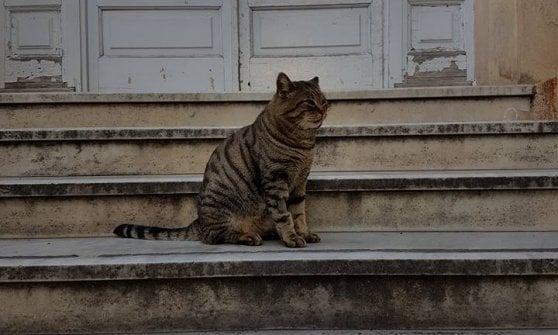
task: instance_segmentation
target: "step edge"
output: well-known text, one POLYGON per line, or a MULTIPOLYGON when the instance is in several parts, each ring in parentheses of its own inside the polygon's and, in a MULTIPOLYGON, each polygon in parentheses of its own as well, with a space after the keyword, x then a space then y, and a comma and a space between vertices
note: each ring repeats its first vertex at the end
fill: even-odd
MULTIPOLYGON (((314 172, 310 174, 307 189, 308 193, 331 192, 382 192, 405 191, 475 191, 530 190, 547 190, 558 189, 558 170, 489 170, 400 172, 314 172)), ((109 196, 197 194, 201 188, 203 174, 184 175, 113 176, 37 177, 0 177, 0 198, 33 197, 109 196)))
MULTIPOLYGON (((338 257, 325 258, 330 252, 325 251, 299 257, 287 256, 277 257, 277 253, 271 253, 257 257, 250 257, 245 254, 226 253, 230 256, 249 257, 243 260, 212 260, 203 259, 205 254, 201 253, 195 256, 203 260, 195 260, 184 255, 142 256, 120 256, 123 260, 113 260, 104 264, 97 259, 78 259, 72 264, 60 262, 60 258, 20 260, 11 264, 0 265, 0 283, 18 282, 126 280, 235 277, 312 276, 344 276, 349 275, 384 276, 558 276, 558 251, 508 251, 432 252, 423 253, 419 251, 393 252, 387 251, 336 251, 338 257), (176 261, 179 257, 182 261, 176 261)), ((214 255, 206 255, 211 259, 214 255)))
MULTIPOLYGON (((483 328, 477 329, 471 328, 469 329, 438 329, 426 330, 422 329, 412 330, 371 330, 367 329, 363 330, 353 329, 324 329, 320 330, 310 329, 301 329, 297 330, 293 329, 249 330, 239 331, 220 330, 214 331, 194 331, 166 333, 134 332, 126 335, 284 335, 379 335, 554 335, 558 334, 558 328, 507 328, 483 328)), ((83 335, 119 335, 115 333, 100 333, 98 334, 88 333, 83 335)))
MULTIPOLYGON (((0 105, 15 104, 58 104, 81 103, 172 103, 193 102, 197 103, 220 102, 262 102, 269 101, 274 93, 268 92, 236 92, 214 93, 65 93, 55 92, 57 93, 30 93, 0 93, 0 105)), ((505 97, 524 96, 529 97, 533 96, 534 85, 495 85, 493 86, 460 86, 405 88, 369 90, 341 91, 326 91, 325 94, 328 100, 376 100, 442 98, 455 99, 477 97, 505 97)))
MULTIPOLYGON (((553 134, 558 133, 558 121, 507 121, 503 122, 467 122, 380 124, 356 125, 337 125, 325 126, 318 130, 317 138, 354 137, 371 137, 446 136, 488 135, 541 134, 553 134)), ((212 139, 224 139, 242 127, 77 127, 75 128, 26 128, 0 129, 0 142, 67 141, 95 141, 148 140, 189 140, 212 139)))

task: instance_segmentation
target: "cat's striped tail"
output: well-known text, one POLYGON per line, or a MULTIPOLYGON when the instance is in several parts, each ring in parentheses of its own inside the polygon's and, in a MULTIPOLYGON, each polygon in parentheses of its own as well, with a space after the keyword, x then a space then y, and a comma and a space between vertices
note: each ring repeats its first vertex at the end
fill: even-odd
POLYGON ((166 228, 127 224, 123 224, 116 227, 113 232, 117 236, 125 238, 131 238, 153 240, 198 240, 198 227, 199 223, 197 219, 187 226, 180 228, 166 228))

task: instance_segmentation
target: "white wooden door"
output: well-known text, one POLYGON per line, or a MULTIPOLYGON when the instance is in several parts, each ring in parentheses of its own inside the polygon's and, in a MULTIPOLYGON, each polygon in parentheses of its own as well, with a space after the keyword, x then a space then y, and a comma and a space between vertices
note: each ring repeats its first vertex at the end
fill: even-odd
POLYGON ((462 85, 474 82, 473 17, 473 0, 0 0, 0 88, 35 87, 49 87, 97 92, 184 92, 273 91, 276 74, 282 71, 297 79, 320 77, 323 89, 331 91, 387 88, 397 86, 462 85))
POLYGON ((158 0, 90 0, 88 4, 87 13, 89 57, 89 90, 103 92, 218 92, 238 90, 238 60, 236 8, 236 1, 226 0, 158 0))
POLYGON ((318 75, 324 90, 347 90, 381 88, 383 81, 382 44, 383 36, 382 11, 383 1, 379 0, 240 0, 239 10, 240 58, 240 83, 242 91, 270 91, 274 89, 275 77, 281 70, 296 79, 308 79, 318 75))
POLYGON ((79 2, 63 0, 0 0, 0 88, 15 89, 35 89, 64 90, 81 89, 79 61, 79 37, 80 31, 79 20, 79 2))
POLYGON ((387 41, 388 69, 386 77, 386 86, 435 86, 468 85, 474 81, 473 23, 474 13, 473 8, 474 0, 389 0, 389 5, 386 9, 387 41))

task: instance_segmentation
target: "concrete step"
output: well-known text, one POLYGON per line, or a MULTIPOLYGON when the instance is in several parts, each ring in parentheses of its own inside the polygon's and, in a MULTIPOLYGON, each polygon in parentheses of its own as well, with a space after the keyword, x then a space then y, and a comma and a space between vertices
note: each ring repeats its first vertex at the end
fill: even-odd
MULTIPOLYGON (((463 169, 537 169, 558 167, 558 121, 525 121, 521 122, 487 122, 330 126, 320 129, 313 170, 318 171, 422 170, 463 169)), ((236 129, 231 127, 163 128, 149 128, 0 129, 0 168, 0 176, 60 176, 83 175, 171 174, 203 173, 207 161, 215 146, 236 129)))
MULTIPOLYGON (((492 330, 274 330, 252 331, 220 331, 200 332, 146 333, 136 333, 128 335, 284 335, 282 334, 291 335, 554 335, 558 334, 558 329, 524 329, 520 330, 500 329, 494 329, 492 330)), ((114 335, 115 333, 110 334, 95 334, 98 335, 114 335)))
POLYGON ((558 329, 558 232, 418 232, 358 233, 323 233, 322 243, 295 250, 284 247, 277 241, 268 241, 259 247, 228 245, 204 245, 198 242, 164 242, 109 238, 0 240, 0 333, 12 334, 31 333, 51 334, 183 332, 188 331, 221 331, 293 330, 408 329, 406 334, 412 334, 412 329, 434 330, 437 335, 443 329, 462 329, 454 334, 467 334, 463 329, 491 332, 530 329, 558 329))
MULTIPOLYGON (((558 170, 494 170, 371 172, 313 172, 308 181, 307 212, 310 226, 317 231, 448 231, 523 231, 536 230, 545 231, 558 230, 558 206, 556 202, 558 194, 558 170)), ((24 237, 107 236, 117 224, 130 223, 173 227, 186 225, 196 217, 195 195, 200 190, 202 175, 48 177, 26 177, 0 178, 0 215, 3 219, 0 228, 0 237, 24 237)))
MULTIPOLYGON (((67 93, 28 93, 24 94, 0 94, 0 125, 5 128, 108 127, 140 127, 213 126, 239 126, 251 123, 271 98, 271 94, 263 93, 170 94, 115 94, 67 93)), ((326 94, 331 105, 326 124, 369 124, 403 122, 409 123, 420 122, 492 121, 511 120, 530 120, 538 118, 531 111, 531 101, 533 97, 533 86, 488 86, 466 87, 412 88, 355 92, 332 92, 326 94)))

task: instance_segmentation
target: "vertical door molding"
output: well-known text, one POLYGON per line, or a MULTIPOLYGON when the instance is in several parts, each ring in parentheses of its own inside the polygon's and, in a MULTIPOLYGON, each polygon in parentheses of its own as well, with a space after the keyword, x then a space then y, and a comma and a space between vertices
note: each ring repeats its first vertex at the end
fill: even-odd
POLYGON ((400 86, 418 86, 467 85, 474 81, 474 7, 474 0, 389 0, 385 15, 387 34, 386 38, 389 44, 387 48, 389 54, 385 55, 387 62, 386 74, 387 79, 384 83, 389 87, 400 86))
POLYGON ((7 42, 8 20, 7 14, 4 5, 4 0, 0 0, 0 89, 3 89, 5 86, 5 59, 7 55, 5 46, 7 42))
POLYGON ((239 35, 238 30, 238 0, 233 1, 226 1, 223 5, 221 10, 224 18, 222 25, 226 25, 228 21, 230 29, 228 36, 226 35, 227 29, 223 29, 223 45, 225 80, 225 92, 237 92, 240 90, 239 79, 239 43, 238 39, 239 35))
POLYGON ((81 74, 81 64, 82 60, 81 47, 82 27, 81 16, 82 7, 85 1, 79 0, 63 0, 61 4, 62 26, 62 46, 63 50, 62 65, 62 76, 63 82, 66 82, 69 87, 73 87, 77 93, 83 91, 81 74))
POLYGON ((476 84, 475 71, 475 63, 474 40, 474 29, 475 25, 474 20, 475 15, 474 14, 475 11, 474 6, 475 0, 466 0, 463 5, 463 21, 465 34, 464 37, 464 47, 467 54, 467 80, 475 85, 476 84))
POLYGON ((386 60, 384 64, 384 87, 388 88, 393 88, 395 83, 402 83, 403 77, 406 52, 403 52, 407 47, 406 37, 407 39, 406 26, 403 19, 405 17, 406 7, 403 0, 384 0, 386 3, 384 13, 384 27, 385 31, 384 38, 386 42, 384 58, 386 60))
POLYGON ((87 71, 87 81, 88 91, 93 92, 99 92, 98 77, 98 65, 97 60, 99 56, 99 44, 101 41, 99 40, 100 12, 101 10, 96 1, 86 1, 86 34, 87 38, 86 42, 87 48, 87 59, 86 63, 87 71))

